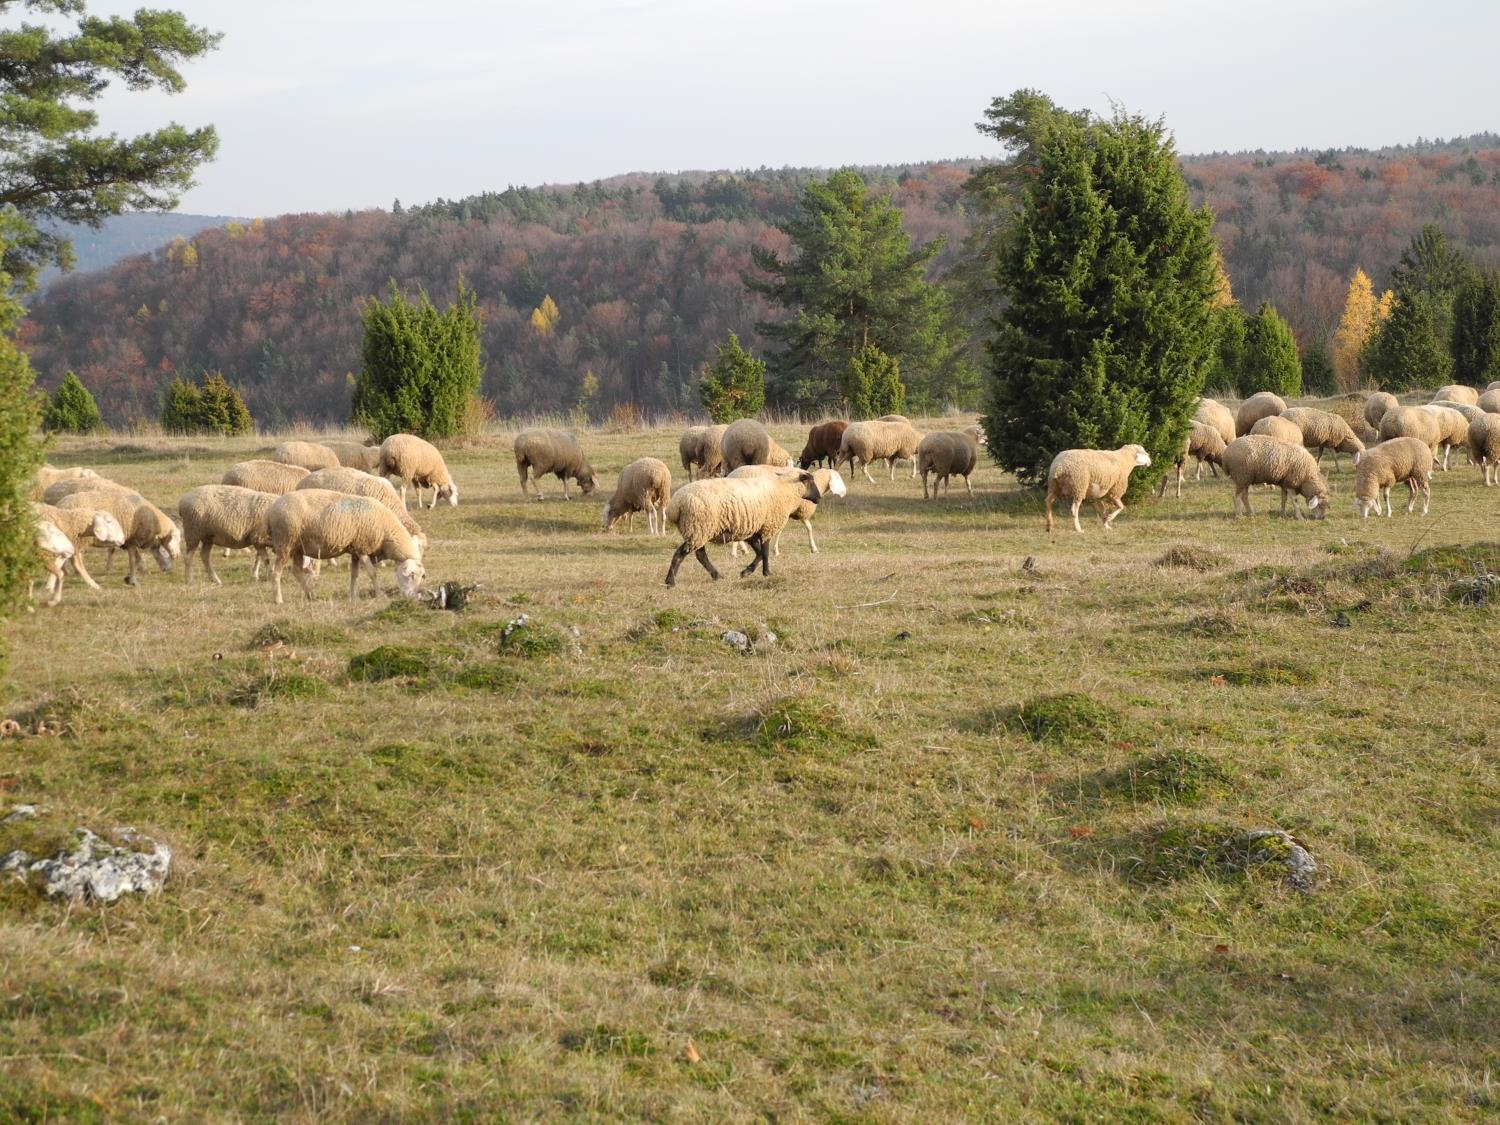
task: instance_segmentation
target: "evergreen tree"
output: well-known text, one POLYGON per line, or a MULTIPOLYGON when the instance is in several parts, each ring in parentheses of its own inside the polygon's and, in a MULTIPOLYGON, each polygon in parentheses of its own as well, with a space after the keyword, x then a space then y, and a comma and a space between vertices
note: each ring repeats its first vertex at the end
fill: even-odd
POLYGON ((1246 322, 1245 359, 1239 386, 1241 395, 1247 397, 1259 391, 1269 390, 1285 398, 1301 396, 1303 386, 1302 366, 1294 337, 1288 324, 1269 302, 1263 302, 1257 313, 1246 322))
POLYGON ((1214 335, 1215 345, 1204 386, 1208 389, 1224 392, 1236 391, 1239 387, 1244 368, 1247 318, 1242 308, 1236 303, 1214 307, 1211 314, 1211 329, 1214 335))
POLYGON ((171 433, 194 434, 212 433, 231 436, 250 432, 253 427, 252 418, 238 391, 230 385, 220 372, 207 375, 202 386, 176 376, 164 391, 160 420, 163 429, 171 433))
POLYGON ((1392 287, 1398 297, 1424 304, 1436 338, 1445 351, 1452 337, 1454 301, 1473 272, 1473 268, 1461 252, 1452 247, 1437 224, 1426 224, 1404 251, 1392 274, 1392 287))
POLYGON ((1455 301, 1452 352, 1454 362, 1453 379, 1458 382, 1482 387, 1493 381, 1500 380, 1500 272, 1486 271, 1473 273, 1460 290, 1455 301))
POLYGON ((201 393, 195 384, 180 377, 174 377, 163 393, 162 405, 159 418, 161 426, 169 433, 187 434, 197 432, 198 423, 201 413, 201 393))
POLYGON ((715 424, 725 424, 738 419, 757 416, 764 406, 766 363, 756 359, 741 347, 737 335, 731 331, 724 343, 717 346, 715 363, 704 371, 699 384, 700 400, 715 424))
MULTIPOLYGON (((27 356, 13 341, 24 310, 9 294, 11 279, 0 270, 0 617, 10 616, 19 607, 29 580, 38 571, 34 545, 35 523, 31 502, 35 471, 41 462, 41 448, 34 435, 37 422, 36 400, 32 392, 33 376, 27 356)), ((0 261, 4 261, 8 236, 14 233, 24 237, 27 227, 16 216, 0 213, 0 261)), ((0 668, 7 654, 0 635, 0 668)))
POLYGON ((1419 297, 1409 298, 1398 294, 1393 303, 1390 314, 1371 336, 1362 359, 1362 366, 1381 389, 1400 391, 1416 387, 1436 388, 1450 382, 1452 361, 1446 349, 1440 345, 1433 327, 1429 303, 1419 297))
POLYGON ((1339 389, 1336 382, 1332 359, 1326 347, 1320 342, 1314 342, 1307 350, 1302 358, 1302 380, 1305 393, 1326 396, 1334 394, 1339 389))
POLYGON ((990 348, 990 402, 985 424, 991 455, 1025 482, 1042 479, 1055 452, 1072 447, 1112 448, 1135 441, 1145 446, 1156 462, 1140 482, 1145 488, 1164 473, 1176 455, 1210 367, 1215 342, 1210 312, 1217 288, 1211 215, 1206 208, 1194 210, 1163 124, 1118 112, 1113 119, 1082 123, 1059 116, 1049 117, 1033 142, 1035 168, 1022 192, 1022 208, 1002 238, 997 276, 1005 301, 990 348))
POLYGON ((757 324, 758 331, 782 347, 768 356, 768 395, 778 406, 808 411, 828 406, 838 397, 838 382, 853 355, 871 345, 896 358, 908 373, 914 396, 926 406, 972 394, 975 382, 962 357, 956 319, 949 294, 925 280, 928 265, 942 247, 942 239, 913 249, 901 225, 901 213, 887 198, 871 195, 857 172, 844 169, 804 189, 798 214, 777 226, 791 240, 793 256, 784 262, 775 251, 753 246, 752 262, 767 278, 744 275, 744 284, 790 312, 786 322, 757 324))
POLYGON ((887 414, 903 413, 905 406, 905 389, 900 377, 899 360, 870 345, 852 357, 840 381, 840 390, 851 417, 868 419, 887 414))
POLYGON ((42 427, 45 432, 84 434, 92 433, 102 428, 103 422, 96 401, 74 372, 68 371, 58 388, 51 397, 43 413, 42 427))
POLYGON ((460 432, 468 398, 478 393, 482 375, 479 314, 474 294, 460 281, 455 301, 446 311, 437 311, 423 290, 416 301, 409 301, 391 281, 389 302, 369 301, 363 309, 363 367, 354 388, 352 418, 381 440, 395 433, 411 433, 428 438, 453 436, 460 432))

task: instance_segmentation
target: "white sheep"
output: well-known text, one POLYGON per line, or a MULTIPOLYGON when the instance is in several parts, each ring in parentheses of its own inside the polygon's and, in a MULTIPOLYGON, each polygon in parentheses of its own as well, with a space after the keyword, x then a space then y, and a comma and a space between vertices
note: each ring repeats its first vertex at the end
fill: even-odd
MULTIPOLYGON (((1233 515, 1238 516, 1241 503, 1247 516, 1252 515, 1249 491, 1252 484, 1271 484, 1280 487, 1282 495, 1282 514, 1285 515, 1289 497, 1300 496, 1306 499, 1309 513, 1316 519, 1324 519, 1329 490, 1313 456, 1299 444, 1288 443, 1260 434, 1239 437, 1227 447, 1221 462, 1235 486, 1233 515)), ((1294 499, 1291 512, 1299 519, 1303 518, 1294 499)))
POLYGON ((400 495, 387 479, 351 467, 321 469, 311 473, 298 482, 296 490, 321 489, 368 497, 378 501, 395 515, 407 532, 411 534, 425 558, 429 542, 426 535, 407 509, 400 495))
POLYGON ((1128 443, 1117 450, 1073 449, 1061 451, 1053 458, 1048 471, 1046 502, 1046 524, 1049 535, 1053 530, 1053 504, 1059 498, 1068 501, 1076 531, 1083 533, 1078 512, 1085 499, 1093 500, 1105 529, 1109 530, 1113 521, 1125 507, 1122 497, 1128 488, 1130 476, 1135 468, 1149 466, 1152 460, 1143 446, 1128 443), (1106 500, 1115 506, 1106 514, 1106 500))
POLYGON ((537 500, 542 501, 541 478, 548 474, 556 475, 562 483, 564 500, 570 500, 568 485, 569 478, 577 482, 583 495, 591 494, 598 485, 597 474, 585 456, 578 438, 566 431, 544 428, 528 428, 520 431, 515 437, 513 451, 523 497, 530 497, 528 479, 535 487, 537 500))
POLYGON ((1236 415, 1235 424, 1236 436, 1243 436, 1250 433, 1255 423, 1262 418, 1279 415, 1287 409, 1287 404, 1283 398, 1273 392, 1263 391, 1250 396, 1242 403, 1236 415))
POLYGON ((1412 493, 1407 508, 1408 515, 1412 512, 1418 492, 1423 496, 1423 515, 1427 515, 1430 496, 1430 483, 1434 462, 1432 450, 1421 439, 1410 437, 1396 437, 1368 449, 1355 468, 1354 508, 1362 518, 1367 518, 1372 510, 1379 514, 1383 495, 1386 515, 1391 516, 1390 489, 1394 484, 1405 482, 1412 493))
POLYGON ((93 478, 69 478, 56 481, 44 489, 41 498, 44 503, 56 505, 66 497, 85 492, 105 491, 126 494, 133 494, 137 491, 133 488, 102 477, 93 478))
POLYGON ((1226 406, 1214 399, 1201 398, 1196 409, 1193 420, 1210 426, 1220 433, 1225 445, 1234 440, 1237 435, 1235 431, 1235 415, 1226 406))
MULTIPOLYGON (((847 488, 840 474, 835 470, 827 468, 810 469, 821 496, 818 502, 805 500, 792 512, 789 518, 803 523, 806 528, 811 552, 817 553, 818 549, 813 532, 812 522, 820 503, 830 497, 844 497, 847 493, 847 488)), ((773 466, 743 466, 730 474, 730 478, 763 477, 780 476, 796 470, 778 468, 773 466)), ((772 554, 779 556, 781 534, 777 533, 772 544, 772 554)), ((744 544, 736 541, 731 547, 731 557, 738 557, 744 544)))
MULTIPOLYGON (((1190 425, 1175 463, 1176 495, 1179 500, 1182 496, 1182 485, 1185 475, 1184 469, 1187 458, 1192 456, 1197 462, 1196 480, 1201 478, 1201 469, 1205 463, 1212 467, 1219 462, 1227 444, 1220 429, 1213 425, 1195 420, 1190 425)), ((1163 496, 1168 480, 1164 474, 1157 497, 1163 496)))
POLYGON ((215 546, 231 549, 253 549, 256 556, 253 577, 258 581, 262 565, 268 561, 271 542, 266 520, 270 508, 279 497, 273 494, 233 485, 218 484, 195 487, 179 499, 178 512, 182 524, 185 584, 192 585, 192 554, 200 550, 202 563, 210 580, 216 585, 223 585, 213 566, 212 551, 215 546))
POLYGON ((80 492, 60 499, 55 506, 63 509, 107 511, 117 519, 125 535, 124 545, 129 558, 129 570, 124 580, 128 585, 139 585, 139 557, 142 550, 151 550, 163 572, 169 571, 172 563, 181 553, 182 539, 180 528, 165 513, 138 494, 100 490, 91 492, 80 492))
MULTIPOLYGON (((48 607, 56 606, 61 601, 64 564, 75 557, 76 551, 74 544, 56 525, 46 520, 39 520, 36 524, 34 543, 36 551, 48 573, 47 589, 49 598, 42 604, 48 607)), ((34 597, 34 582, 29 584, 28 596, 34 597)))
POLYGON ((1471 405, 1477 405, 1480 392, 1474 388, 1464 385, 1453 384, 1441 387, 1435 392, 1432 401, 1438 403, 1456 402, 1471 405))
POLYGON ((959 431, 940 431, 928 434, 919 441, 916 453, 916 466, 923 480, 924 499, 928 499, 928 472, 934 475, 931 499, 936 500, 938 493, 938 485, 942 485, 946 496, 952 474, 963 477, 970 499, 974 496, 970 478, 976 466, 979 447, 985 443, 984 435, 977 425, 959 431))
POLYGON ((1379 435, 1382 442, 1398 437, 1414 437, 1425 442, 1437 457, 1437 449, 1442 443, 1444 428, 1441 420, 1434 412, 1417 407, 1399 406, 1388 411, 1381 417, 1378 428, 1379 435))
POLYGON ((351 441, 337 440, 320 443, 335 454, 341 467, 358 469, 370 474, 377 474, 379 470, 380 456, 380 446, 351 441))
POLYGON ((876 460, 886 460, 890 471, 890 480, 894 480, 895 463, 899 460, 910 460, 912 465, 911 478, 917 475, 916 453, 923 437, 907 420, 893 418, 851 423, 845 430, 841 438, 839 455, 835 462, 835 468, 848 463, 851 479, 857 467, 871 484, 877 483, 867 469, 876 460))
POLYGON ((792 465, 792 456, 780 446, 761 423, 753 419, 744 418, 731 423, 724 432, 720 441, 724 469, 727 474, 744 465, 768 465, 782 467, 792 465))
POLYGON ((1500 482, 1500 414, 1485 414, 1469 423, 1468 444, 1470 459, 1483 470, 1485 486, 1500 482), (1496 481, 1492 483, 1492 474, 1496 477, 1496 481))
POLYGON ((37 519, 52 524, 68 538, 75 549, 69 560, 79 576, 89 588, 98 591, 100 587, 84 565, 82 548, 89 545, 114 549, 125 546, 126 535, 117 518, 110 511, 82 508, 61 508, 43 503, 33 503, 32 508, 37 519))
POLYGON ((1450 454, 1453 448, 1467 443, 1468 420, 1466 416, 1445 402, 1440 404, 1426 404, 1417 408, 1433 415, 1438 421, 1440 431, 1441 463, 1443 471, 1448 471, 1450 454))
POLYGON ((1382 391, 1377 391, 1370 394, 1366 399, 1363 406, 1363 416, 1370 426, 1378 431, 1380 427, 1381 421, 1385 414, 1399 407, 1400 403, 1396 396, 1388 392, 1382 391))
POLYGON ((720 475, 723 468, 722 441, 723 435, 728 428, 727 423, 707 426, 693 426, 684 431, 679 440, 679 452, 682 464, 690 482, 695 478, 695 468, 697 477, 710 477, 720 475))
POLYGON ((603 529, 608 531, 623 518, 627 519, 627 527, 633 531, 633 517, 636 512, 646 511, 648 534, 666 534, 665 510, 672 491, 671 471, 665 463, 656 458, 642 457, 626 465, 620 473, 615 491, 603 508, 603 529))
POLYGON ((89 480, 100 479, 98 473, 93 469, 82 467, 57 468, 47 463, 36 470, 34 495, 41 496, 50 485, 63 480, 89 480))
POLYGON ((266 460, 251 460, 232 465, 221 477, 221 484, 248 488, 274 495, 283 495, 295 489, 301 481, 309 475, 309 470, 301 466, 266 460))
POLYGON ((756 554, 740 576, 748 577, 759 563, 765 576, 769 576, 769 546, 804 500, 816 503, 821 495, 811 473, 795 468, 772 477, 757 476, 701 480, 684 485, 673 495, 665 516, 684 538, 672 558, 664 584, 674 587, 678 568, 688 553, 693 553, 715 581, 721 576, 707 556, 707 544, 746 541, 756 554))
POLYGON ((337 467, 341 464, 339 457, 328 446, 321 443, 301 441, 286 441, 277 445, 272 454, 271 460, 279 463, 299 466, 310 471, 326 468, 337 467))
POLYGON ((447 468, 441 453, 427 441, 411 434, 397 434, 389 437, 382 443, 377 475, 398 478, 401 482, 401 500, 406 504, 406 490, 409 485, 415 490, 418 507, 422 507, 421 490, 426 486, 434 489, 431 506, 434 510, 440 499, 446 499, 450 506, 458 506, 458 488, 447 468))
POLYGON ((1314 408, 1292 407, 1280 415, 1281 419, 1298 427, 1305 449, 1316 450, 1319 463, 1324 452, 1332 451, 1336 470, 1339 464, 1338 458, 1340 453, 1352 454, 1357 464, 1366 444, 1356 435, 1346 419, 1335 413, 1314 408))
POLYGON ((1478 399, 1477 404, 1481 409, 1488 413, 1500 413, 1500 386, 1491 385, 1478 399))
POLYGON ((1249 434, 1266 436, 1285 443, 1300 446, 1304 445, 1302 431, 1298 426, 1279 415, 1268 415, 1257 420, 1251 428, 1249 434))
POLYGON ((298 490, 276 499, 266 515, 272 546, 272 575, 275 604, 282 604, 281 575, 288 560, 295 562, 294 572, 308 601, 312 600, 308 561, 324 560, 350 555, 350 598, 355 600, 361 562, 368 567, 372 591, 378 594, 374 562, 387 559, 396 563, 395 576, 402 595, 415 599, 425 576, 419 547, 394 514, 376 500, 328 490, 298 490))

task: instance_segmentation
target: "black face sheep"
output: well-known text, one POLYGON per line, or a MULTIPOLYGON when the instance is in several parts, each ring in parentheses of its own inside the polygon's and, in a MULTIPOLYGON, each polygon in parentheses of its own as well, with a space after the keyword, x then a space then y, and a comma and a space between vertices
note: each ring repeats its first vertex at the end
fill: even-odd
MULTIPOLYGON (((1324 519, 1329 490, 1313 456, 1299 444, 1291 444, 1263 435, 1249 435, 1238 439, 1226 448, 1221 462, 1235 486, 1234 515, 1238 515, 1242 503, 1247 516, 1252 515, 1249 492, 1252 484, 1272 484, 1281 488, 1283 516, 1290 496, 1300 496, 1306 499, 1309 513, 1316 519, 1324 519)), ((1299 519, 1304 518, 1293 500, 1292 512, 1299 519)))
POLYGON ((698 477, 709 477, 722 475, 723 461, 721 444, 723 435, 728 428, 727 423, 707 426, 696 426, 688 428, 679 439, 679 452, 683 467, 690 481, 698 477))
POLYGON ((311 472, 299 482, 296 490, 321 489, 368 497, 381 503, 396 516, 408 533, 412 535, 424 556, 428 546, 428 538, 417 523, 410 515, 401 497, 388 480, 354 468, 342 467, 311 472))
POLYGON ((1394 484, 1406 482, 1411 492, 1407 513, 1412 512, 1418 492, 1423 496, 1423 515, 1427 515, 1430 496, 1430 482, 1434 461, 1431 449, 1418 438, 1398 437, 1377 445, 1366 451, 1356 467, 1354 505, 1361 518, 1367 518, 1372 510, 1379 514, 1383 497, 1387 517, 1391 515, 1390 490, 1394 484))
POLYGON ((1400 406, 1399 400, 1392 393, 1381 391, 1375 391, 1366 398, 1363 408, 1363 414, 1365 419, 1370 426, 1378 431, 1384 415, 1400 406))
POLYGON ((446 499, 450 506, 458 506, 458 489, 447 468, 441 453, 427 441, 412 434, 397 434, 389 437, 382 443, 377 475, 396 478, 401 481, 401 500, 406 504, 406 490, 409 485, 415 489, 418 507, 422 507, 422 489, 427 486, 434 489, 431 507, 435 509, 440 499, 446 499))
POLYGON ((970 499, 974 495, 970 478, 977 461, 979 447, 983 442, 983 436, 976 426, 960 431, 940 431, 928 434, 919 441, 916 453, 916 466, 923 480, 924 499, 928 499, 928 476, 931 472, 934 477, 930 500, 936 500, 940 484, 946 494, 952 474, 963 477, 970 499))
MULTIPOLYGON (((1226 443, 1219 429, 1204 422, 1194 421, 1190 426, 1175 464, 1176 496, 1181 499, 1185 463, 1189 456, 1197 460, 1197 479, 1201 478, 1201 467, 1206 463, 1212 466, 1220 462, 1226 443)), ((1157 496, 1163 496, 1168 479, 1164 476, 1157 496)))
POLYGON ((300 466, 267 460, 251 460, 232 465, 221 477, 221 484, 249 488, 274 495, 281 495, 294 490, 303 479, 309 474, 309 470, 300 466))
POLYGON ((1468 446, 1471 460, 1483 470, 1485 486, 1492 485, 1492 474, 1500 481, 1500 416, 1500 415, 1500 414, 1486 414, 1469 423, 1468 446))
POLYGON ((1288 407, 1285 400, 1273 392, 1263 391, 1250 396, 1242 403, 1235 417, 1236 436, 1242 436, 1251 432, 1254 424, 1262 418, 1279 415, 1288 407))
POLYGON ((74 549, 69 560, 80 577, 90 589, 99 590, 99 586, 89 573, 83 561, 83 547, 91 545, 113 549, 123 547, 126 539, 125 533, 117 518, 108 511, 79 508, 60 508, 43 503, 32 503, 33 511, 38 521, 50 523, 68 538, 74 549))
POLYGON ((688 553, 693 553, 715 581, 721 576, 708 558, 706 547, 710 543, 748 542, 755 556, 741 574, 748 577, 759 563, 763 574, 769 576, 769 546, 804 500, 816 503, 822 496, 811 473, 797 469, 771 477, 728 478, 694 481, 677 490, 669 503, 666 518, 684 538, 674 553, 664 583, 674 587, 678 568, 688 553))
POLYGON ((1143 446, 1128 444, 1115 451, 1084 449, 1064 450, 1056 455, 1049 466, 1045 506, 1047 531, 1053 531, 1053 504, 1059 498, 1068 502, 1076 531, 1083 533, 1078 512, 1085 499, 1093 500, 1105 529, 1110 529, 1112 522, 1125 507, 1122 497, 1128 488, 1130 476, 1134 468, 1149 466, 1152 460, 1143 446), (1106 515, 1106 502, 1114 506, 1106 515))
POLYGON ((339 466, 341 462, 332 449, 321 443, 298 441, 286 441, 277 445, 272 454, 271 460, 279 463, 299 466, 310 471, 339 466))
POLYGON ((916 453, 923 436, 906 420, 879 419, 872 421, 851 423, 842 435, 839 455, 834 467, 848 463, 851 479, 856 468, 863 472, 869 482, 876 483, 867 468, 875 460, 886 460, 890 470, 890 479, 894 481, 894 468, 897 460, 909 460, 912 464, 911 478, 915 478, 917 471, 916 453))
POLYGON ((350 599, 355 599, 361 562, 368 568, 372 591, 378 593, 374 562, 386 559, 396 563, 395 574, 401 595, 415 599, 425 576, 419 547, 394 514, 376 500, 328 490, 298 490, 276 499, 266 515, 273 550, 272 573, 275 604, 282 604, 281 573, 289 559, 307 600, 312 600, 308 560, 325 560, 350 555, 350 599))
POLYGON ((1455 402, 1471 405, 1477 405, 1480 392, 1474 388, 1464 385, 1452 384, 1439 388, 1435 393, 1432 400, 1434 403, 1455 402))
POLYGON ((592 493, 598 482, 596 473, 585 457, 580 444, 573 434, 558 429, 530 428, 519 431, 514 441, 514 456, 523 495, 529 498, 528 473, 535 484, 538 501, 543 499, 540 484, 541 477, 550 473, 556 475, 562 482, 564 500, 569 500, 568 484, 569 478, 577 482, 583 495, 592 493))
POLYGON ((1468 419, 1463 413, 1446 404, 1427 404, 1417 408, 1432 414, 1438 421, 1440 434, 1441 464, 1443 471, 1448 471, 1450 454, 1453 448, 1467 443, 1468 419))
POLYGON ((1347 421, 1341 416, 1332 412, 1313 408, 1291 407, 1280 416, 1281 420, 1295 424, 1302 436, 1302 443, 1307 449, 1316 451, 1319 462, 1325 451, 1333 451, 1335 468, 1339 467, 1338 454, 1348 453, 1354 456, 1356 464, 1366 445, 1354 432, 1347 421))
POLYGON ((769 465, 781 467, 790 466, 792 461, 790 454, 775 441, 763 425, 756 420, 747 418, 738 420, 730 424, 720 440, 725 473, 729 473, 743 465, 769 465))
POLYGON ((668 466, 656 458, 642 457, 626 465, 620 474, 615 491, 604 506, 603 525, 605 530, 609 530, 622 518, 627 518, 627 526, 633 530, 633 516, 637 511, 647 512, 648 534, 665 534, 665 510, 672 493, 672 480, 668 466))
POLYGON ((810 469, 825 461, 830 468, 835 467, 841 445, 842 436, 849 423, 842 420, 826 420, 811 427, 805 445, 798 459, 798 466, 803 469, 810 469))
MULTIPOLYGON (((805 525, 808 535, 810 551, 817 554, 818 548, 814 537, 812 523, 820 504, 830 497, 844 497, 847 493, 847 488, 841 476, 836 470, 825 468, 810 470, 821 495, 818 502, 804 500, 791 514, 790 519, 801 522, 805 525)), ((799 471, 768 466, 743 466, 729 475, 733 480, 757 475, 762 477, 779 476, 799 471)), ((772 554, 779 556, 781 534, 777 533, 772 543, 772 554)), ((737 542, 731 546, 731 557, 740 556, 743 543, 737 542)))
POLYGON ((1228 408, 1216 400, 1209 398, 1204 398, 1199 401, 1193 420, 1209 425, 1219 432, 1226 445, 1238 436, 1235 431, 1235 415, 1228 408))
POLYGON ((124 582, 133 586, 139 584, 139 557, 142 550, 151 550, 163 572, 170 570, 172 561, 181 554, 182 537, 180 529, 165 513, 138 494, 108 491, 78 492, 59 501, 56 506, 63 509, 82 509, 107 511, 116 518, 125 534, 125 546, 129 559, 129 570, 124 582))

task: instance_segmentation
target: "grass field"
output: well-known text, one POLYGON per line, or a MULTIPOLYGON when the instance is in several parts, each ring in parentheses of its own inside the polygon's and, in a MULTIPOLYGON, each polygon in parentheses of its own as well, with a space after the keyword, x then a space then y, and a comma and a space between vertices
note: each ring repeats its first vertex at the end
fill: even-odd
MULTIPOLYGON (((1429 518, 1354 519, 1347 458, 1325 522, 1275 519, 1273 494, 1256 492, 1257 518, 1232 521, 1227 482, 1189 482, 1184 499, 1133 503, 1110 532, 1044 534, 1039 497, 983 464, 976 496, 923 504, 919 481, 860 482, 817 517, 818 555, 793 524, 769 578, 710 580, 689 558, 673 591, 661 585, 676 539, 599 532, 602 498, 523 504, 504 434, 449 455, 463 503, 427 514, 429 581, 482 582, 476 602, 457 614, 370 597, 350 605, 341 571, 323 576, 316 601, 275 607, 244 556, 218 561, 223 589, 151 571, 135 592, 93 565, 102 594, 70 581, 61 606, 14 622, 11 716, 55 721, 62 735, 0 741, 0 799, 43 804, 53 827, 134 825, 172 844, 179 861, 163 894, 102 909, 50 904, 14 884, 0 890, 0 1120, 657 1120, 1482 1120, 1500 1115, 1500 693, 1496 693, 1497 610, 1456 597, 1458 579, 1500 571, 1500 494, 1467 465, 1436 477, 1429 518), (1303 894, 1231 845, 1244 828, 1286 828, 1318 858, 1319 886, 1303 894), (779 638, 741 654, 719 640, 727 628, 779 638)), ((175 511, 176 497, 270 440, 64 443, 53 462, 92 464, 175 511)), ((623 463, 647 453, 676 464, 676 430, 589 437, 606 491, 623 463)), ((795 451, 802 431, 772 427, 795 451)))

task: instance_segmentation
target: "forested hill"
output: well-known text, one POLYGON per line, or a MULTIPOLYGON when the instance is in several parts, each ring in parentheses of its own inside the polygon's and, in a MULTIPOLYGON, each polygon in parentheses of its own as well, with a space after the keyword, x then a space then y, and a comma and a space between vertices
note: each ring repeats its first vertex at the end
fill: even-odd
MULTIPOLYGON (((600 383, 596 411, 627 400, 648 411, 696 407, 697 370, 731 329, 754 351, 762 345, 753 325, 775 314, 740 282, 753 243, 787 250, 775 223, 790 212, 810 169, 727 174, 633 175, 567 188, 524 188, 388 211, 290 216, 210 230, 102 272, 63 277, 35 301, 23 338, 49 388, 71 367, 94 392, 111 421, 155 417, 159 389, 176 372, 224 371, 265 425, 296 419, 343 420, 360 362, 360 302, 387 292, 390 281, 447 302, 461 277, 477 293, 485 322, 486 392, 506 414, 569 409, 590 370, 600 383), (561 312, 555 323, 532 314, 547 295, 561 312)), ((1380 287, 1421 225, 1434 221, 1476 265, 1500 267, 1500 136, 1490 135, 1367 152, 1221 154, 1182 160, 1193 191, 1213 208, 1234 293, 1248 309, 1269 298, 1290 321, 1304 348, 1331 336, 1352 270, 1362 266, 1380 287)), ((971 221, 963 188, 971 162, 863 169, 868 180, 895 201, 914 240, 947 239, 932 269, 945 276, 958 260, 971 221)))
MULTIPOLYGON (((179 237, 190 238, 205 230, 233 221, 231 216, 215 216, 181 213, 132 212, 106 219, 97 230, 85 224, 52 224, 49 228, 70 238, 76 260, 74 268, 80 273, 104 269, 127 257, 152 251, 179 237)), ((40 280, 44 286, 62 275, 55 269, 43 273, 40 280)))

